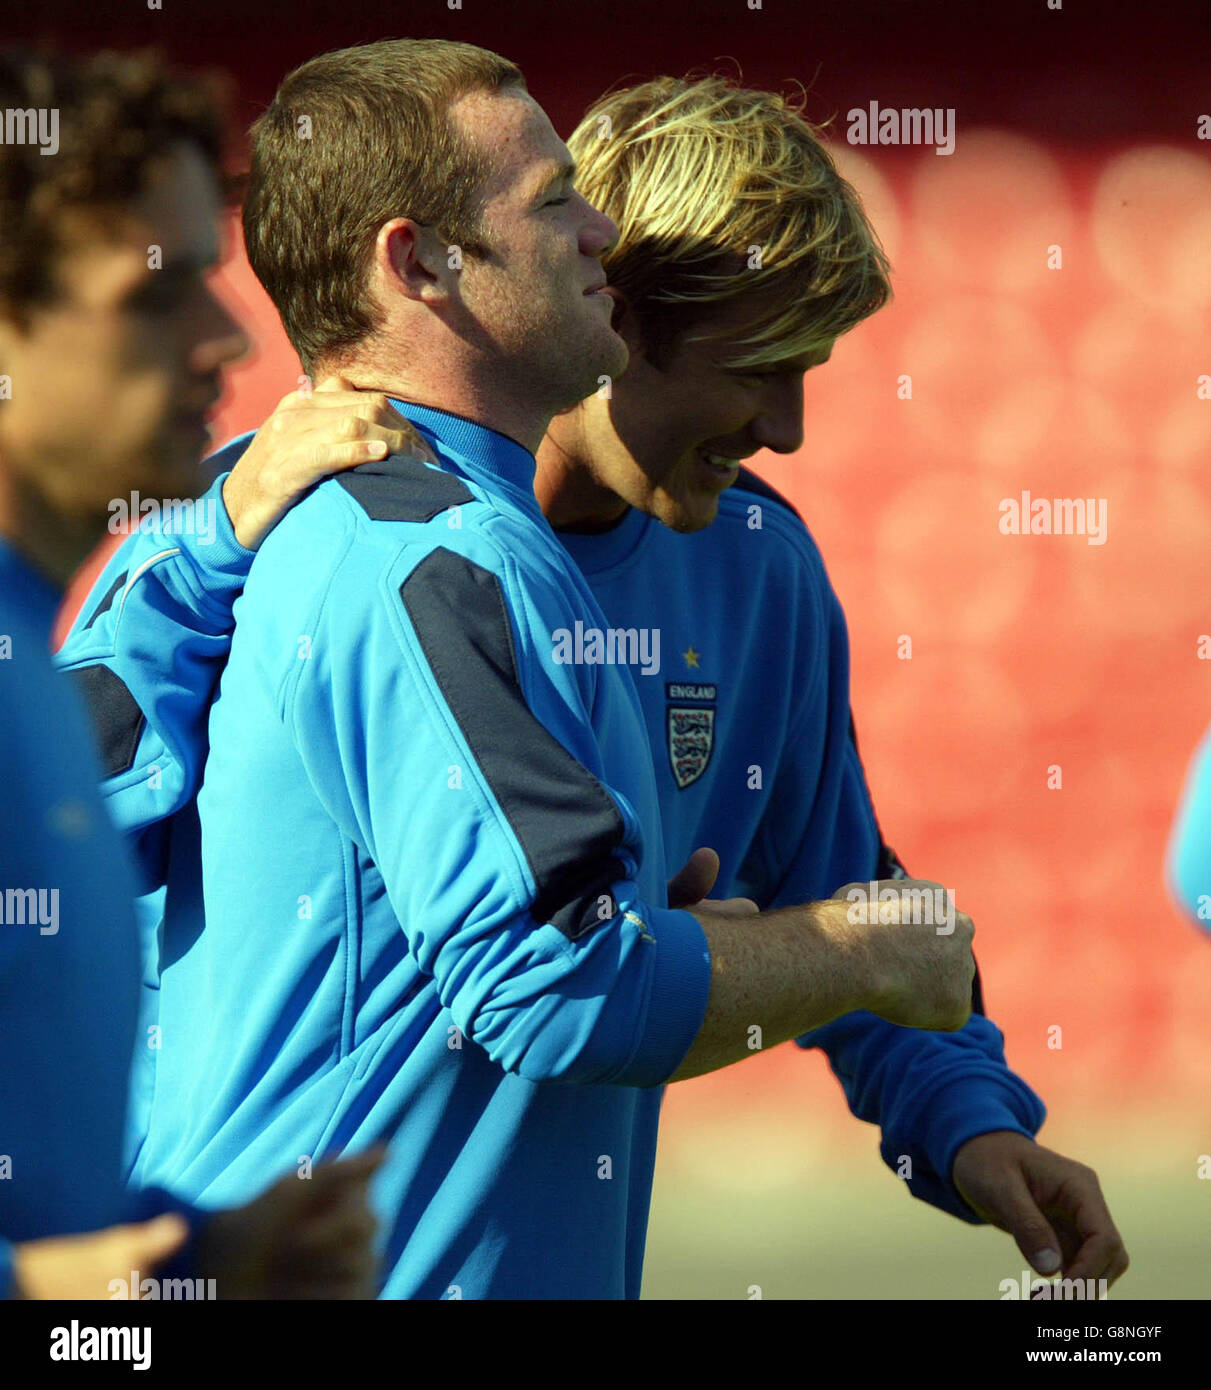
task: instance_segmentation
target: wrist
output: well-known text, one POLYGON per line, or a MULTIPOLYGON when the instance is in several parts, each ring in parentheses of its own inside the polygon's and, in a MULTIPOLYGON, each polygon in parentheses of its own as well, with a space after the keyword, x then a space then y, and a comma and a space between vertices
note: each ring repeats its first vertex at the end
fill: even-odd
POLYGON ((807 975, 813 981, 812 998, 833 1018, 860 1011, 876 1011, 887 989, 886 981, 878 968, 867 929, 849 920, 847 902, 836 898, 801 904, 790 910, 798 939, 802 943, 806 937, 810 957, 807 975))

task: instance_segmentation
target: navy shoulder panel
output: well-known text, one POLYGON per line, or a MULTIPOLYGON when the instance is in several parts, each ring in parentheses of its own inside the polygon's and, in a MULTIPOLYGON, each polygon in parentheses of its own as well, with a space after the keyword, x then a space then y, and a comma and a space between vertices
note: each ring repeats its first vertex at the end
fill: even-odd
POLYGON ((767 501, 779 504, 802 522, 802 517, 794 506, 781 494, 749 469, 741 467, 737 480, 728 491, 752 493, 767 501))
POLYGON ((420 562, 400 587, 401 598, 433 674, 481 771, 523 850, 537 887, 533 916, 541 923, 550 922, 573 941, 603 920, 597 904, 626 872, 614 853, 626 835, 621 814, 607 790, 533 715, 521 689, 508 612, 498 576, 447 549, 438 547, 420 562))
POLYGON ((67 673, 74 681, 91 717, 100 753, 103 775, 107 778, 128 770, 133 764, 145 718, 143 713, 127 685, 116 673, 102 663, 70 669, 67 673))
POLYGON ((450 507, 474 501, 474 493, 455 475, 428 466, 420 460, 406 455, 393 455, 339 474, 338 481, 360 505, 371 520, 425 522, 450 507))
POLYGON ((99 617, 109 610, 118 594, 124 587, 129 574, 124 570, 114 582, 90 617, 85 625, 86 629, 91 627, 99 617))

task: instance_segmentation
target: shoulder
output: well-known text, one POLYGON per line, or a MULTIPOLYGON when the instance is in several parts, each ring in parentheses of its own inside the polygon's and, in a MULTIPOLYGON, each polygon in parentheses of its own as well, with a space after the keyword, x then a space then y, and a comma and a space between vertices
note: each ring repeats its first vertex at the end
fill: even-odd
POLYGON ((317 584, 326 585, 339 576, 342 584, 355 584, 389 566, 404 552, 412 550, 419 554, 443 544, 457 546, 461 536, 480 532, 492 508, 479 491, 458 476, 407 456, 397 455, 333 476, 318 484, 284 516, 265 541, 251 569, 249 592, 286 587, 296 594, 317 584))
POLYGON ((767 574, 784 575, 819 588, 831 590, 824 562, 816 542, 796 507, 782 494, 750 470, 742 468, 736 482, 721 495, 717 519, 702 535, 713 548, 727 548, 729 560, 737 560, 737 551, 742 551, 746 568, 754 564, 763 567, 767 574))
POLYGON ((298 617, 301 609, 334 617, 346 630, 356 626, 353 617, 371 618, 422 605, 449 623, 505 607, 539 618, 552 603, 562 612, 574 583, 569 562, 540 515, 484 489, 478 482, 405 456, 394 456, 324 480, 270 534, 253 564, 245 597, 263 609, 284 604, 298 617))
POLYGON ((787 498, 749 469, 741 467, 736 483, 722 496, 737 500, 756 498, 774 505, 803 526, 802 516, 787 498))

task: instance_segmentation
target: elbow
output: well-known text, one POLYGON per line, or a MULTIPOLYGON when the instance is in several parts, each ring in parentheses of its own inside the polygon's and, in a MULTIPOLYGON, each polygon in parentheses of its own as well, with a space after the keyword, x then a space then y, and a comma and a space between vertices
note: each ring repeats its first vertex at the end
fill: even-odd
POLYGON ((482 1034, 471 1035, 492 1060, 505 1071, 537 1084, 590 1085, 615 1084, 627 1065, 628 1057, 623 1051, 595 1046, 578 1035, 578 1031, 548 1027, 535 1031, 519 1022, 517 1026, 505 1029, 502 1035, 485 1040, 482 1034))
POLYGON ((629 1028, 612 1022, 599 1010, 585 1011, 584 1001, 572 1001, 543 995, 523 1007, 480 1009, 466 1033, 503 1070, 537 1084, 585 1085, 628 1084, 624 1078, 634 1052, 634 1039, 629 1028))

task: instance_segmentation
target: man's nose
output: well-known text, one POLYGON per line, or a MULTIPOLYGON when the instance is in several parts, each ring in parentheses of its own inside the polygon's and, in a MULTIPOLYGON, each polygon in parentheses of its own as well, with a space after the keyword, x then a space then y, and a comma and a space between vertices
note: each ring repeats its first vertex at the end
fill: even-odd
POLYGON ((238 321, 212 292, 208 292, 209 305, 205 323, 191 355, 191 369, 200 376, 210 373, 243 357, 249 352, 251 345, 249 338, 238 321))
POLYGON ((751 432, 760 446, 782 454, 793 453, 801 447, 804 439, 803 416, 803 390, 801 377, 781 378, 774 376, 765 388, 759 414, 752 423, 751 432))
POLYGON ((586 202, 588 214, 580 236, 580 248, 583 254, 598 258, 618 243, 620 234, 617 226, 612 219, 586 202))

